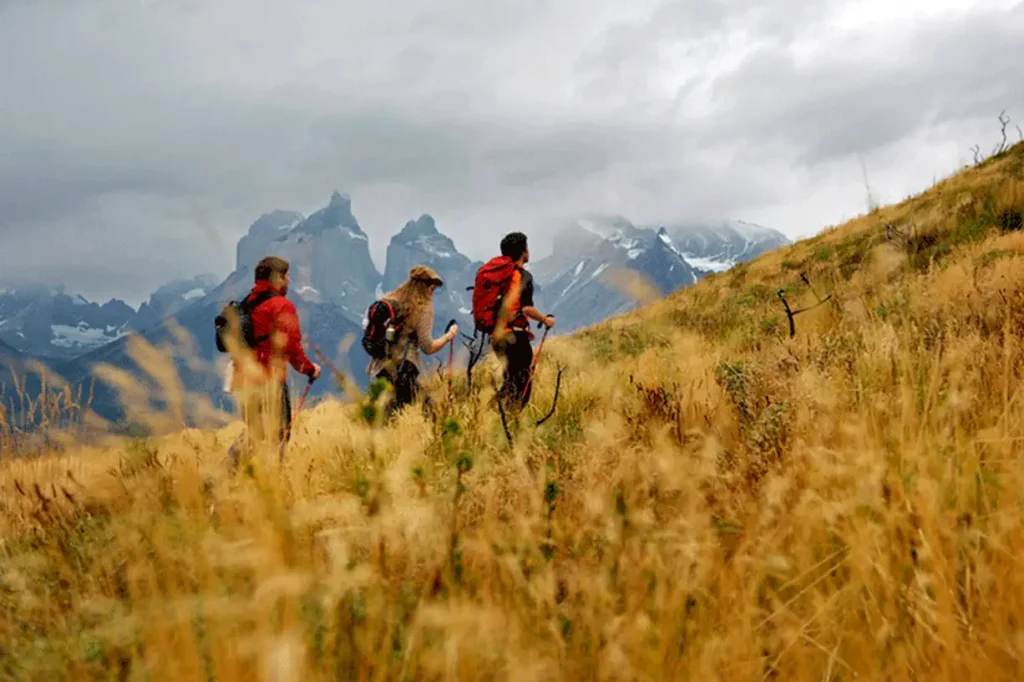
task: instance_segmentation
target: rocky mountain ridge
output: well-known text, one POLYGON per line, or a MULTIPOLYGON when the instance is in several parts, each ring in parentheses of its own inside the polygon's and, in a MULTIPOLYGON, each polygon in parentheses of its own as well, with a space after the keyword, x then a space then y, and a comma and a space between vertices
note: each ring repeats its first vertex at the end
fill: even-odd
MULTIPOLYGON (((368 382, 364 370, 369 360, 358 343, 366 309, 373 300, 402 282, 415 263, 433 267, 447 283, 435 297, 434 335, 441 334, 449 319, 456 319, 465 332, 471 333, 470 290, 476 269, 483 263, 464 256, 428 213, 409 221, 389 242, 384 273, 377 271, 369 252, 369 239, 357 221, 349 197, 334 191, 326 206, 306 217, 297 211, 275 209, 258 217, 237 244, 235 269, 219 283, 207 275, 162 286, 138 312, 112 302, 104 306, 62 298, 53 310, 76 306, 84 311, 96 309, 96 322, 89 318, 86 328, 100 325, 109 338, 93 345, 79 344, 72 352, 48 356, 32 353, 55 361, 54 370, 71 383, 88 381, 96 365, 101 363, 139 374, 126 349, 134 334, 154 345, 176 341, 165 322, 173 322, 194 339, 196 357, 176 361, 184 389, 205 396, 216 405, 229 402, 221 390, 221 373, 226 357, 215 352, 212 320, 227 301, 241 298, 252 286, 253 268, 261 257, 273 254, 288 259, 292 266, 290 297, 296 304, 310 352, 314 346, 363 387, 368 382), (121 317, 102 318, 117 312, 121 317)), ((712 269, 693 266, 701 257, 722 267, 728 258, 746 258, 769 239, 760 227, 715 240, 703 228, 690 234, 681 226, 638 227, 622 216, 586 216, 556 233, 554 254, 527 265, 535 277, 537 306, 558 318, 557 333, 566 333, 634 308, 638 299, 616 276, 632 272, 662 295, 694 283, 712 269)), ((94 410, 108 420, 124 416, 114 391, 97 383, 94 410)), ((335 390, 330 382, 316 382, 312 395, 335 390)), ((50 326, 73 322, 73 317, 55 317, 50 326)), ((9 339, 0 325, 0 342, 9 339)), ((7 330, 24 330, 24 322, 7 330)))

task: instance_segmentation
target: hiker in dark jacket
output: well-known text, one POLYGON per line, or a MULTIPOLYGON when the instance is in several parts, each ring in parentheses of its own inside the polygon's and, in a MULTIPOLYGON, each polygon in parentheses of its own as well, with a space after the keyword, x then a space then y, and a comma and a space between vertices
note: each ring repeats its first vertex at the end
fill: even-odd
POLYGON ((302 346, 302 335, 295 304, 286 297, 290 283, 289 263, 280 257, 269 256, 262 259, 255 267, 255 283, 245 300, 260 296, 266 298, 251 311, 254 337, 264 339, 252 349, 232 359, 234 365, 231 388, 239 403, 250 442, 268 439, 273 431, 281 444, 290 439, 291 406, 286 382, 288 366, 313 380, 319 377, 322 368, 308 358, 302 346))
POLYGON ((534 305, 532 275, 522 267, 529 261, 529 252, 526 234, 514 232, 506 235, 500 243, 501 254, 513 260, 516 266, 510 286, 506 321, 502 334, 496 328, 491 337, 491 346, 495 353, 506 360, 503 383, 498 396, 515 408, 524 406, 529 402, 533 385, 527 386, 533 357, 532 341, 534 336, 529 327, 530 319, 543 323, 549 330, 555 326, 554 316, 541 314, 534 305))

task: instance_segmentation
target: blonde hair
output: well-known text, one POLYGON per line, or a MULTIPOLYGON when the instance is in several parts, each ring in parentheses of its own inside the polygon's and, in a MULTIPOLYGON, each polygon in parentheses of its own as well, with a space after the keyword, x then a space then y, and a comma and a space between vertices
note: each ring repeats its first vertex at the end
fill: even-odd
POLYGON ((422 320, 431 318, 433 314, 433 302, 431 285, 443 286, 443 281, 438 274, 429 267, 418 265, 410 269, 409 278, 404 283, 385 295, 386 298, 402 303, 405 311, 405 327, 411 329, 417 327, 422 320))

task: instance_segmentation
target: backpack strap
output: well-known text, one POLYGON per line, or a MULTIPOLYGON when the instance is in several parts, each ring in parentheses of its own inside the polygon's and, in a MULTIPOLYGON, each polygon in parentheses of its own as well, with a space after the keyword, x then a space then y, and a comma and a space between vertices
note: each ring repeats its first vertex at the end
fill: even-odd
POLYGON ((250 313, 263 303, 271 298, 281 296, 280 292, 267 290, 260 293, 254 296, 250 293, 240 302, 239 307, 244 313, 250 313))
MULTIPOLYGON (((254 296, 250 293, 239 305, 239 310, 245 314, 250 314, 266 301, 274 297, 283 296, 280 292, 268 290, 260 293, 254 296)), ((269 333, 254 339, 257 346, 271 337, 272 333, 269 333)))
POLYGON ((382 298, 381 300, 384 305, 388 308, 392 322, 396 327, 400 326, 401 322, 397 308, 397 305, 393 304, 390 300, 386 298, 382 298))

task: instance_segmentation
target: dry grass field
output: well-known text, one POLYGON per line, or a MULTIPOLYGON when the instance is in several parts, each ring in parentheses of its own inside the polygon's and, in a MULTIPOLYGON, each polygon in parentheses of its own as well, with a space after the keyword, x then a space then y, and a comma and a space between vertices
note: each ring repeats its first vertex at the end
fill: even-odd
POLYGON ((472 396, 458 371, 451 402, 444 378, 433 378, 437 419, 409 410, 391 425, 367 423, 367 397, 345 394, 302 411, 283 467, 269 450, 235 475, 225 465, 225 451, 241 426, 120 441, 0 462, 0 678, 15 680, 915 680, 1024 680, 1024 395, 1020 390, 1024 367, 1024 148, 1022 144, 925 192, 718 275, 622 317, 544 345, 534 397, 508 442, 490 398, 493 361, 477 366, 472 396), (556 413, 541 426, 534 425, 551 404, 557 364, 565 367, 556 413), (796 314, 793 338, 779 290, 796 314))

